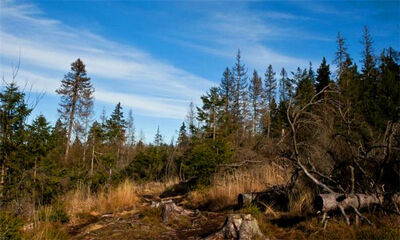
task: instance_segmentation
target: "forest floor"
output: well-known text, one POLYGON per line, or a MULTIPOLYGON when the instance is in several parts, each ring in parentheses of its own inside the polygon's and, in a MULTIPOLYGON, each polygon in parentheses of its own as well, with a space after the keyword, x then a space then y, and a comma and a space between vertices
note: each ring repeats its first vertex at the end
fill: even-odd
MULTIPOLYGON (((70 225, 66 228, 71 239, 89 239, 96 240, 119 239, 123 240, 128 239, 200 239, 219 230, 223 225, 228 213, 250 213, 257 219, 261 230, 267 239, 389 239, 400 239, 400 217, 388 215, 366 215, 376 224, 370 227, 367 223, 362 223, 358 226, 347 226, 340 216, 332 217, 328 223, 326 229, 324 229, 318 218, 314 217, 307 218, 290 214, 282 214, 271 216, 261 212, 257 209, 253 207, 237 210, 233 206, 224 210, 214 211, 201 210, 196 216, 182 216, 169 222, 168 224, 164 223, 162 219, 162 211, 160 208, 150 207, 150 201, 159 200, 158 196, 152 196, 146 195, 140 197, 140 206, 133 209, 126 209, 117 213, 100 215, 95 212, 92 212, 81 218, 80 224, 70 225)), ((187 199, 181 197, 176 204, 186 207, 187 199)))

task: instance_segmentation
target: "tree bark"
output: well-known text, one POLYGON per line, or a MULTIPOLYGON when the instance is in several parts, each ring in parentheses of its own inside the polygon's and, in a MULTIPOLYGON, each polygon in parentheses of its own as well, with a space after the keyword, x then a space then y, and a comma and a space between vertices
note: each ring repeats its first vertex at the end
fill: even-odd
POLYGON ((317 195, 314 199, 314 207, 315 211, 327 212, 331 211, 340 210, 341 206, 344 209, 354 208, 359 210, 360 209, 369 207, 373 205, 382 205, 384 198, 382 194, 378 196, 365 194, 352 194, 346 195, 338 193, 330 193, 326 194, 321 194, 317 195))
POLYGON ((67 138, 66 149, 64 160, 64 163, 67 163, 68 159, 70 144, 71 141, 73 124, 74 120, 75 112, 77 97, 77 82, 75 82, 74 93, 71 105, 71 112, 69 118, 69 122, 67 138))
POLYGON ((265 237, 260 230, 257 221, 252 215, 248 214, 229 214, 226 219, 222 229, 217 232, 206 237, 205 240, 229 239, 249 240, 254 239, 265 239, 265 237))

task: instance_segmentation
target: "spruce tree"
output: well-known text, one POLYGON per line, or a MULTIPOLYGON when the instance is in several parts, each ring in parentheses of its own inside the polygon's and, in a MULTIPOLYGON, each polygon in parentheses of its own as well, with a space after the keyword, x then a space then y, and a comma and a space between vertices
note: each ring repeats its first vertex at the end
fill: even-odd
POLYGON ((90 110, 93 104, 93 94, 94 90, 90 81, 90 79, 87 75, 85 65, 79 58, 71 64, 71 71, 66 74, 61 82, 62 83, 60 87, 56 92, 57 94, 61 95, 61 101, 59 111, 67 127, 67 140, 65 153, 64 162, 67 162, 68 158, 72 134, 72 131, 76 125, 90 110))
MULTIPOLYGON (((315 89, 317 93, 318 93, 324 89, 324 88, 330 84, 330 70, 329 63, 328 65, 324 56, 321 63, 321 64, 317 70, 317 76, 315 85, 315 89)), ((318 95, 321 97, 323 97, 323 95, 318 95)))
POLYGON ((247 71, 244 64, 242 64, 240 50, 238 50, 236 57, 236 61, 232 69, 233 77, 234 81, 233 88, 233 95, 232 112, 234 123, 238 123, 243 124, 245 120, 247 111, 247 91, 246 93, 247 85, 247 71))
POLYGON ((125 141, 126 123, 126 122, 123 115, 123 110, 120 102, 118 102, 110 117, 107 121, 106 126, 107 131, 108 139, 111 144, 119 143, 123 143, 125 141))
POLYGON ((301 72, 300 70, 299 77, 296 92, 296 104, 302 106, 308 103, 315 94, 315 91, 312 79, 307 71, 305 69, 301 72))
POLYGON ((379 116, 380 116, 377 122, 377 127, 382 130, 386 127, 387 121, 395 122, 400 120, 400 64, 400 53, 391 48, 382 50, 380 58, 379 74, 378 83, 378 98, 377 100, 378 108, 380 111, 379 116))
POLYGON ((345 43, 345 39, 342 36, 340 32, 338 32, 337 37, 337 41, 336 39, 337 45, 337 50, 335 54, 335 58, 333 62, 336 64, 337 71, 336 76, 338 80, 340 79, 345 67, 346 61, 349 56, 349 55, 347 52, 347 47, 345 43))
POLYGON ((217 130, 221 121, 222 121, 223 113, 222 109, 224 105, 224 99, 220 99, 219 90, 217 87, 212 87, 207 94, 201 97, 203 104, 202 108, 197 108, 198 117, 196 118, 200 121, 204 121, 206 123, 205 128, 205 132, 212 132, 212 137, 214 141, 216 137, 217 130))
POLYGON ((279 88, 280 100, 281 102, 285 102, 288 101, 289 97, 288 92, 288 79, 286 70, 283 67, 280 74, 280 76, 281 76, 279 84, 279 88))
POLYGON ((161 146, 163 143, 163 138, 160 132, 160 129, 158 125, 157 130, 157 131, 155 135, 154 141, 154 145, 157 146, 161 146))
POLYGON ((21 176, 9 176, 9 171, 14 169, 18 172, 20 172, 24 169, 22 165, 24 163, 14 158, 16 153, 23 150, 23 146, 25 134, 25 121, 31 112, 32 111, 25 102, 25 93, 19 89, 15 82, 7 83, 6 81, 4 89, 0 94, 0 162, 1 166, 0 187, 0 197, 2 202, 7 196, 5 185, 9 189, 14 187, 14 180, 18 180, 21 176))
POLYGON ((249 97, 252 110, 252 132, 254 136, 257 133, 260 128, 260 122, 261 112, 264 105, 264 91, 261 77, 259 77, 257 72, 258 71, 254 70, 253 75, 250 82, 249 89, 249 97))
POLYGON ((38 197, 38 192, 40 192, 40 188, 38 182, 38 169, 42 162, 43 158, 47 155, 49 151, 52 146, 50 143, 51 139, 51 134, 50 132, 51 128, 49 124, 43 115, 39 115, 32 123, 28 128, 28 142, 27 146, 30 156, 33 160, 33 177, 32 175, 33 183, 33 192, 34 206, 42 199, 39 195, 38 197))
POLYGON ((277 85, 275 77, 276 73, 273 70, 272 65, 269 65, 266 71, 265 76, 265 90, 266 102, 268 107, 267 112, 267 120, 266 118, 267 124, 267 138, 270 138, 272 114, 271 115, 273 104, 275 101, 277 85))
POLYGON ((220 93, 224 100, 225 106, 225 112, 226 114, 229 113, 233 99, 234 85, 233 87, 234 81, 233 76, 231 72, 228 67, 227 67, 223 73, 223 74, 219 88, 220 93))
POLYGON ((362 52, 363 59, 361 61, 362 63, 361 78, 360 101, 364 102, 365 106, 362 110, 367 121, 369 123, 375 126, 377 124, 379 116, 379 110, 377 105, 378 83, 377 79, 378 77, 378 71, 376 67, 376 60, 374 54, 373 45, 372 47, 373 42, 372 38, 367 27, 364 27, 364 31, 363 36, 361 42, 363 44, 364 48, 362 52))

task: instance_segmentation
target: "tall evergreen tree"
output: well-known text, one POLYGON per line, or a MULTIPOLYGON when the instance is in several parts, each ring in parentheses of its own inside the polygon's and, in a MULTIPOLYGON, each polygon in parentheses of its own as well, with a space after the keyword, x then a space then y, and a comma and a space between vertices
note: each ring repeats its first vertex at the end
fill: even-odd
MULTIPOLYGON (((321 63, 321 64, 317 71, 317 75, 315 87, 316 92, 318 93, 324 89, 324 88, 330 84, 330 70, 329 63, 328 65, 324 56, 321 63)), ((322 97, 321 94, 320 96, 322 97)))
POLYGON ((15 156, 18 151, 21 151, 23 146, 25 133, 25 121, 31 112, 32 111, 25 102, 25 93, 19 89, 15 82, 8 83, 6 81, 4 89, 0 94, 0 162, 1 166, 0 187, 0 196, 1 200, 8 197, 7 195, 5 187, 11 188, 14 184, 13 180, 21 177, 19 176, 9 176, 9 172, 14 169, 20 172, 24 169, 16 159, 15 156))
POLYGON ((286 102, 289 98, 289 91, 288 86, 290 85, 286 70, 283 67, 280 74, 280 76, 281 76, 279 84, 279 88, 280 100, 282 102, 286 102))
POLYGON ((67 133, 67 139, 65 155, 64 159, 65 163, 68 159, 68 157, 72 134, 72 130, 85 114, 87 114, 89 109, 91 109, 93 102, 93 94, 94 90, 90 81, 90 79, 87 75, 86 71, 85 66, 79 58, 71 64, 71 71, 65 75, 60 88, 55 92, 61 96, 61 101, 60 105, 59 112, 65 121, 68 130, 67 133))
POLYGON ((364 116, 369 123, 373 125, 377 124, 379 117, 379 110, 377 105, 378 75, 378 70, 376 67, 376 59, 374 55, 373 45, 373 40, 367 27, 364 27, 364 31, 363 36, 361 42, 363 44, 364 48, 362 52, 363 57, 361 61, 362 62, 361 77, 361 84, 360 101, 364 102, 366 106, 362 108, 364 116))
POLYGON ((246 117, 247 109, 247 71, 244 64, 242 64, 240 50, 238 50, 236 57, 236 61, 232 69, 233 77, 234 80, 232 110, 233 119, 235 123, 243 123, 246 117))
POLYGON ((276 74, 273 70, 272 65, 269 65, 266 71, 265 76, 265 93, 267 108, 268 106, 267 113, 267 120, 266 118, 267 124, 267 138, 270 138, 272 114, 272 108, 275 107, 275 108, 277 107, 272 105, 275 104, 276 93, 277 85, 275 76, 276 74))
POLYGON ((163 145, 163 138, 160 132, 160 129, 158 125, 157 130, 157 131, 155 135, 154 141, 154 145, 157 146, 161 146, 162 143, 163 145))
POLYGON ((203 121, 206 123, 205 128, 206 132, 211 131, 213 140, 215 140, 217 131, 217 127, 218 128, 223 116, 223 112, 222 109, 224 105, 224 99, 221 99, 219 93, 219 89, 215 87, 212 87, 209 92, 201 97, 203 104, 202 108, 197 108, 198 117, 197 117, 199 121, 203 121))
POLYGON ((308 72, 304 69, 302 73, 301 72, 298 81, 296 92, 296 104, 301 106, 307 104, 315 94, 315 91, 313 82, 311 76, 310 78, 309 70, 308 72))
POLYGON ((383 129, 386 127, 387 121, 395 122, 400 120, 400 68, 400 53, 391 48, 382 50, 380 58, 379 74, 378 85, 378 100, 377 98, 378 109, 380 110, 379 117, 377 124, 377 128, 383 129))
POLYGON ((223 73, 223 75, 221 79, 221 82, 219 87, 221 96, 224 98, 225 108, 225 112, 226 114, 229 113, 233 99, 234 85, 233 86, 234 82, 233 76, 231 72, 228 67, 227 67, 223 73))
POLYGON ((50 132, 51 128, 49 124, 43 115, 39 115, 31 124, 28 129, 28 142, 27 147, 31 158, 33 158, 33 195, 34 203, 39 203, 37 201, 41 199, 38 195, 39 186, 38 184, 38 169, 40 164, 43 159, 48 153, 52 145, 48 142, 51 140, 51 134, 50 132))
POLYGON ((261 77, 259 77, 257 72, 258 71, 254 70, 253 75, 250 82, 249 89, 249 95, 252 113, 252 131, 253 135, 257 133, 260 128, 260 119, 262 111, 264 104, 264 91, 261 77))
POLYGON ((338 32, 337 37, 337 41, 336 39, 337 45, 337 50, 335 54, 335 57, 334 62, 336 65, 337 71, 336 76, 338 80, 339 80, 342 74, 343 73, 347 58, 349 57, 349 54, 347 52, 347 47, 345 43, 345 39, 342 36, 340 32, 338 32))
POLYGON ((106 126, 108 138, 109 142, 113 144, 117 143, 121 143, 125 142, 126 122, 123 115, 123 110, 120 102, 118 102, 110 117, 107 121, 106 126))

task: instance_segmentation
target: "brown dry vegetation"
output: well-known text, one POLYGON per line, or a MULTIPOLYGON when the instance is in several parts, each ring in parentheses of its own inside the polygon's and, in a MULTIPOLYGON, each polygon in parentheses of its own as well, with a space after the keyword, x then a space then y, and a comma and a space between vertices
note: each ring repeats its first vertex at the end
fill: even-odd
MULTIPOLYGON (((210 187, 194 191, 189 193, 183 203, 195 207, 203 207, 204 211, 200 219, 186 218, 179 219, 168 224, 162 223, 161 210, 148 207, 141 198, 145 196, 151 196, 155 198, 173 182, 168 183, 151 182, 143 184, 138 184, 130 180, 126 180, 117 186, 94 193, 90 192, 85 186, 81 186, 75 190, 68 193, 60 199, 58 204, 39 209, 35 217, 34 227, 24 232, 24 239, 111 239, 115 238, 122 239, 179 239, 189 237, 198 238, 203 234, 218 228, 223 222, 223 215, 238 211, 231 208, 236 202, 237 194, 241 192, 260 191, 272 185, 285 183, 289 177, 282 169, 273 165, 264 164, 226 174, 216 175, 213 179, 213 183, 210 187), (62 224, 60 216, 60 206, 64 207, 69 222, 62 224), (58 216, 57 222, 53 220, 54 216, 58 216), (218 213, 207 212, 212 210, 218 213)), ((400 219, 394 216, 376 215, 366 215, 377 224, 372 227, 366 224, 347 226, 340 216, 331 218, 325 230, 318 218, 301 218, 301 213, 311 197, 310 192, 297 192, 289 213, 281 213, 272 211, 261 212, 256 206, 250 206, 238 212, 251 213, 258 221, 261 231, 271 239, 399 239, 400 235, 399 225, 400 219)))
POLYGON ((227 172, 215 175, 212 180, 211 186, 210 187, 194 191, 189 193, 187 204, 192 208, 206 207, 212 210, 220 210, 231 206, 237 204, 237 197, 239 193, 263 191, 264 190, 271 186, 285 184, 290 177, 290 172, 275 164, 264 163, 246 168, 238 169, 231 172, 227 172))

